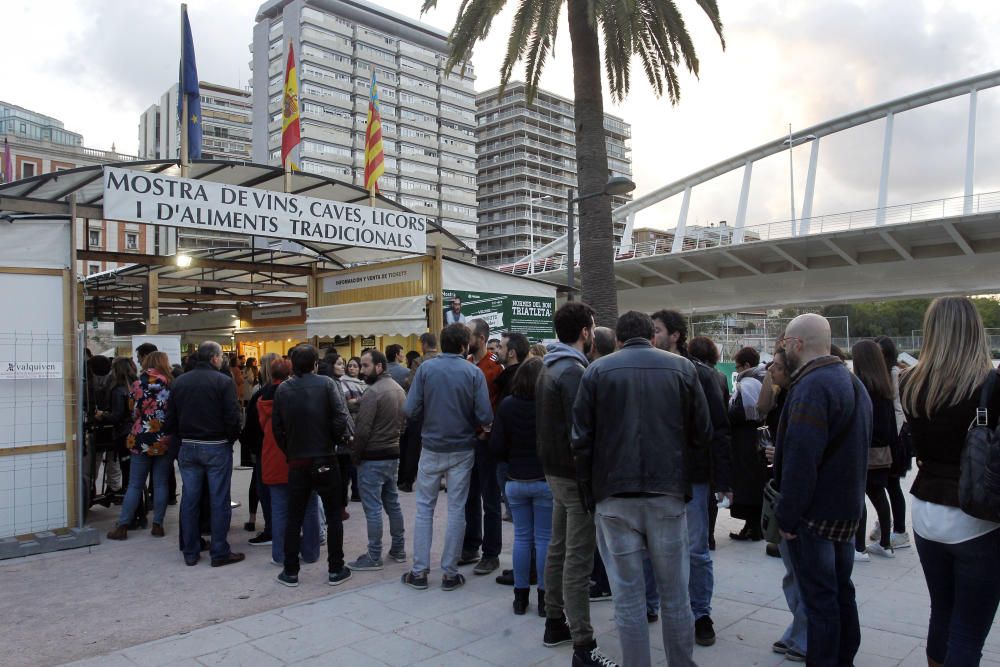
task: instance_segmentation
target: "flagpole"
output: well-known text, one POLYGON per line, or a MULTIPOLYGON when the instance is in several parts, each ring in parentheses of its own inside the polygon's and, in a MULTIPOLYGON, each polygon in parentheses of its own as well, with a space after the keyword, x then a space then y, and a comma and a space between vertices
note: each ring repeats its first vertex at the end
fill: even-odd
POLYGON ((187 120, 188 116, 188 100, 184 86, 185 73, 184 68, 184 21, 187 11, 187 3, 181 3, 181 19, 180 23, 181 39, 180 74, 178 84, 178 93, 181 97, 180 140, 180 165, 181 177, 187 177, 189 169, 188 126, 187 120))

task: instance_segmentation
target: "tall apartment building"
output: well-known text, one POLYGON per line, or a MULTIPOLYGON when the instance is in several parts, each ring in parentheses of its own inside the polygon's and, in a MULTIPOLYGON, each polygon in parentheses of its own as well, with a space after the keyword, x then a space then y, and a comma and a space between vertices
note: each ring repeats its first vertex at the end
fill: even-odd
MULTIPOLYGON (((11 152, 14 180, 86 166, 134 161, 137 157, 119 153, 114 150, 108 151, 84 147, 83 135, 66 129, 62 121, 26 108, 0 101, 0 151, 3 140, 7 141, 11 152)), ((161 227, 159 245, 154 237, 153 228, 138 224, 99 220, 88 220, 86 230, 81 219, 76 222, 77 248, 122 253, 141 253, 154 254, 159 247, 165 255, 174 237, 161 227)), ((123 265, 116 262, 88 260, 80 260, 76 271, 82 275, 108 270, 123 265)))
MULTIPOLYGON (((202 143, 202 159, 246 161, 251 161, 251 121, 252 103, 249 91, 207 82, 199 81, 201 101, 202 143)), ((177 112, 178 84, 174 83, 162 96, 158 104, 152 104, 139 118, 139 158, 144 159, 177 160, 180 154, 180 129, 177 112)))
POLYGON ((365 162, 365 139, 371 74, 375 71, 380 93, 385 173, 378 183, 381 193, 418 212, 437 218, 445 228, 471 243, 476 237, 476 106, 472 66, 445 74, 444 67, 449 51, 446 33, 363 0, 271 0, 260 7, 253 33, 253 161, 280 164, 282 99, 288 42, 295 46, 299 84, 302 142, 296 157, 300 169, 363 186, 365 162))
MULTIPOLYGON (((478 207, 478 262, 484 266, 493 267, 513 263, 565 234, 567 221, 567 187, 578 187, 575 145, 574 104, 570 99, 539 89, 531 105, 527 102, 526 87, 523 82, 510 82, 499 100, 497 87, 477 95, 478 207)), ((630 125, 617 117, 606 113, 604 122, 610 175, 631 177, 630 125)), ((612 207, 624 204, 631 196, 612 196, 612 207)), ((615 237, 619 240, 624 228, 624 223, 615 223, 615 237)))

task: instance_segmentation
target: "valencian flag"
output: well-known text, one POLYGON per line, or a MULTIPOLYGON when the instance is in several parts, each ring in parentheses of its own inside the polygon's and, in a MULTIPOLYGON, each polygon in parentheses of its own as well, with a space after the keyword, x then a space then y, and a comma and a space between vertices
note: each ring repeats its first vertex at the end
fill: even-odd
POLYGON ((375 74, 373 69, 370 92, 370 101, 368 111, 366 135, 366 159, 364 180, 366 189, 373 195, 378 191, 377 180, 384 172, 384 158, 378 93, 375 74))
POLYGON ((186 123, 188 142, 188 159, 201 159, 202 137, 201 112, 199 84, 191 29, 186 9, 186 5, 182 5, 182 55, 180 69, 177 112, 179 119, 183 114, 183 100, 186 96, 188 102, 187 113, 187 118, 181 118, 181 123, 186 123))
POLYGON ((285 79, 285 84, 282 109, 282 132, 281 163, 283 167, 289 166, 288 162, 294 147, 300 143, 300 129, 299 96, 293 46, 290 40, 289 45, 285 79))

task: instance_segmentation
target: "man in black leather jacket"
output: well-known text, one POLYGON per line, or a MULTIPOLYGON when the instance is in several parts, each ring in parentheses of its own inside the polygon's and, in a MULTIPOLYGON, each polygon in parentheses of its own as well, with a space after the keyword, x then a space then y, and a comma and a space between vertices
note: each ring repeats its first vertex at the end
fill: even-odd
POLYGON ((707 447, 712 435, 711 415, 696 371, 690 360, 653 348, 654 326, 649 316, 632 310, 619 318, 615 335, 623 347, 616 353, 593 362, 583 376, 574 406, 572 444, 582 499, 597 511, 598 543, 611 583, 624 665, 651 665, 648 625, 645 615, 644 549, 649 552, 657 587, 664 599, 661 627, 668 664, 674 666, 693 667, 694 622, 688 592, 689 560, 685 502, 692 496, 687 462, 693 451, 707 447))
POLYGON ((288 515, 285 532, 284 567, 276 579, 285 586, 298 586, 300 535, 307 503, 314 490, 322 500, 327 521, 328 583, 336 587, 351 577, 351 570, 344 565, 342 512, 343 504, 340 478, 336 455, 336 445, 352 430, 348 410, 341 389, 331 378, 316 374, 319 354, 312 345, 299 345, 290 352, 294 375, 279 386, 275 394, 272 421, 272 427, 276 443, 285 454, 289 463, 288 484, 288 515))

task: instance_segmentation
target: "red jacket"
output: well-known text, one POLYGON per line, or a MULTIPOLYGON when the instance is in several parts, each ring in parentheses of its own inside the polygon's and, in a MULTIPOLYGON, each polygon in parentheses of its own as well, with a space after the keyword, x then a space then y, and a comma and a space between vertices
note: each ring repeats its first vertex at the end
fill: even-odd
POLYGON ((275 392, 280 383, 275 382, 261 390, 261 394, 257 404, 258 417, 263 434, 263 440, 261 464, 262 483, 270 485, 288 483, 288 466, 286 456, 277 445, 272 428, 272 418, 275 392))
POLYGON ((496 382, 497 378, 503 371, 503 366, 499 364, 493 354, 488 353, 476 364, 471 356, 468 358, 484 373, 486 380, 491 406, 495 414, 500 393, 500 389, 496 382))

